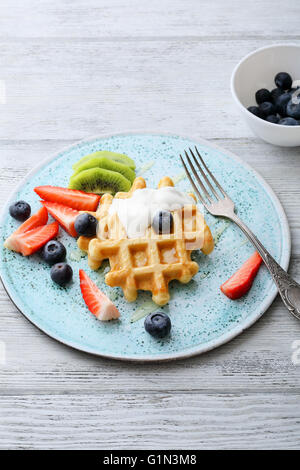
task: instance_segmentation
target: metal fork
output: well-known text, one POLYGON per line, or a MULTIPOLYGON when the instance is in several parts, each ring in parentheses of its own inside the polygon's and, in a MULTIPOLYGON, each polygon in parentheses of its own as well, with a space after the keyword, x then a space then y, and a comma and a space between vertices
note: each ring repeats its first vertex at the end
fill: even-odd
POLYGON ((198 185, 196 185, 192 176, 181 154, 180 157, 188 178, 198 197, 201 202, 212 215, 225 217, 236 223, 252 243, 261 256, 266 266, 270 272, 286 307, 296 318, 300 320, 300 285, 294 280, 288 274, 275 260, 249 228, 245 224, 234 212, 235 205, 222 187, 208 168, 196 147, 194 152, 189 148, 190 157, 185 150, 186 160, 198 185))

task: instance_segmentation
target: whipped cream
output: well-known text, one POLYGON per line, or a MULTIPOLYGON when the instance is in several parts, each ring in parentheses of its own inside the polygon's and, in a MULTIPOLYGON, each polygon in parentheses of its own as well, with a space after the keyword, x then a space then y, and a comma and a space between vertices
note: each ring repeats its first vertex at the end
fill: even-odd
POLYGON ((159 189, 144 188, 135 190, 130 198, 120 199, 114 198, 109 210, 109 215, 117 214, 127 234, 128 238, 139 238, 144 236, 147 229, 151 224, 155 213, 161 210, 174 211, 182 208, 186 205, 195 204, 193 198, 179 191, 173 187, 163 187, 159 189))

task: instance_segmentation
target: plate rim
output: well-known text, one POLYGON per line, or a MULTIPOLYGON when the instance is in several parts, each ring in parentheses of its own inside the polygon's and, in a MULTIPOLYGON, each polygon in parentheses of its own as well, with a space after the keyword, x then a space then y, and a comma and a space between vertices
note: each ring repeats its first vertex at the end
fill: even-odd
MULTIPOLYGON (((291 234, 287 216, 279 199, 267 181, 261 176, 259 172, 237 155, 230 151, 214 143, 202 138, 177 134, 170 132, 130 131, 126 131, 92 136, 78 141, 70 145, 64 147, 45 158, 30 170, 9 195, 0 213, 0 224, 4 220, 10 203, 14 196, 30 179, 34 175, 44 166, 54 160, 61 153, 67 152, 81 145, 87 144, 99 139, 107 139, 113 137, 117 137, 138 135, 163 136, 187 139, 191 140, 202 145, 206 145, 226 154, 232 159, 236 161, 253 173, 267 193, 273 203, 280 220, 287 247, 282 252, 282 259, 279 264, 286 270, 288 270, 291 253, 291 234)), ((18 301, 14 297, 5 281, 0 267, 0 278, 7 295, 15 306, 24 317, 37 328, 49 337, 64 345, 72 348, 78 351, 83 352, 99 357, 127 362, 148 363, 166 362, 177 360, 185 359, 202 354, 219 347, 230 341, 257 322, 270 306, 277 295, 278 291, 274 283, 269 294, 260 305, 259 313, 251 316, 248 320, 237 326, 232 330, 213 340, 202 346, 195 346, 186 350, 173 353, 161 354, 154 357, 150 355, 142 356, 120 356, 116 354, 110 354, 97 352, 92 348, 79 346, 76 342, 64 340, 60 336, 50 332, 40 326, 25 313, 22 310, 18 305, 18 301)))

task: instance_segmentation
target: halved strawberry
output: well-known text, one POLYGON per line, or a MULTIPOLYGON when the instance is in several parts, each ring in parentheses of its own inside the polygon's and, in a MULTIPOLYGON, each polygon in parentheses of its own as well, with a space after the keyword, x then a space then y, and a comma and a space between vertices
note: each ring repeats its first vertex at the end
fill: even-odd
POLYGON ((71 208, 64 205, 53 202, 49 202, 41 201, 43 205, 52 216, 55 220, 56 219, 59 223, 71 236, 76 237, 77 235, 74 225, 76 217, 80 214, 77 210, 71 208))
POLYGON ((37 251, 50 240, 56 236, 59 230, 59 226, 57 222, 47 225, 40 226, 26 232, 17 234, 15 233, 13 234, 5 241, 4 246, 9 249, 20 253, 25 256, 31 255, 37 251))
POLYGON ((79 271, 80 282, 80 286, 83 298, 85 302, 91 313, 95 315, 98 320, 105 321, 118 318, 120 317, 120 313, 114 304, 110 300, 96 285, 81 268, 79 271))
POLYGON ((250 289, 253 283, 255 277, 257 273, 262 262, 262 259, 258 252, 255 252, 226 282, 221 285, 221 290, 225 295, 231 299, 237 299, 241 297, 247 293, 250 289))
POLYGON ((42 207, 34 214, 21 225, 18 228, 14 233, 15 234, 23 233, 27 231, 31 230, 39 226, 45 225, 47 223, 48 219, 48 213, 45 207, 42 207))
POLYGON ((97 207, 99 203, 100 196, 96 194, 86 193, 82 191, 69 189, 60 187, 48 186, 39 186, 33 189, 44 200, 57 203, 62 204, 77 210, 90 211, 96 211, 97 207))

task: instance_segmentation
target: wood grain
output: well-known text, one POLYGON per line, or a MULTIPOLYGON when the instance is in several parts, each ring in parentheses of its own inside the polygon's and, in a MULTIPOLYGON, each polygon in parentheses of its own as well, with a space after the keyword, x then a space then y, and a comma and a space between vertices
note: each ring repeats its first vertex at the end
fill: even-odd
POLYGON ((285 15, 282 9, 282 0, 254 0, 241 3, 239 0, 218 0, 188 0, 184 2, 177 0, 132 0, 125 5, 123 0, 85 0, 66 1, 28 0, 1 0, 0 36, 11 39, 20 38, 54 38, 84 38, 92 41, 96 38, 114 42, 129 38, 133 42, 145 37, 150 40, 157 38, 219 38, 221 42, 234 40, 245 41, 254 38, 278 40, 300 38, 298 26, 299 14, 299 2, 295 0, 285 0, 285 15))
MULTIPOLYGON (((231 97, 229 85, 232 69, 242 56, 262 45, 261 39, 250 39, 244 45, 235 40, 226 44, 213 38, 199 41, 179 39, 143 41, 115 41, 111 42, 62 39, 45 41, 35 38, 23 41, 0 39, 2 78, 6 84, 6 104, 0 108, 0 139, 77 139, 100 133, 109 133, 121 130, 145 130, 160 131, 165 130, 176 133, 200 134, 205 138, 240 138, 251 137, 251 132, 243 121, 231 97), (17 70, 22 70, 22 80, 18 74, 17 70), (46 111, 41 116, 41 109, 46 111)), ((267 39, 264 44, 271 44, 273 40, 267 39)))
MULTIPOLYGON (((275 42, 299 42, 300 3, 295 0, 286 0, 282 15, 282 3, 277 0, 254 0, 241 3, 237 0, 222 1, 132 0, 125 5, 122 0, 54 1, 38 0, 2 0, 0 8, 0 80, 5 80, 6 104, 0 104, 0 206, 4 204, 8 193, 42 159, 79 140, 97 134, 106 134, 131 130, 178 133, 182 135, 206 138, 237 154, 260 172, 277 193, 287 214, 291 228, 293 249, 290 272, 300 280, 300 150, 269 146, 253 136, 240 117, 230 95, 229 82, 233 67, 242 56, 256 48, 275 42)), ((300 417, 299 412, 300 385, 299 368, 291 362, 292 342, 300 339, 299 322, 289 315, 278 298, 261 320, 230 343, 205 355, 174 363, 154 365, 129 364, 92 357, 61 345, 41 333, 18 312, 0 286, 0 340, 6 343, 6 364, 0 364, 0 449, 63 448, 86 449, 233 448, 299 448, 300 417)))
POLYGON ((171 393, 136 394, 130 395, 110 393, 92 397, 88 395, 56 397, 51 395, 22 397, 14 396, 0 399, 1 408, 5 413, 5 418, 0 421, 0 431, 2 438, 0 448, 35 449, 151 449, 155 448, 162 449, 222 449, 230 447, 236 449, 244 448, 246 441, 248 449, 298 448, 300 416, 298 404, 300 398, 296 395, 282 395, 270 394, 267 398, 260 395, 196 394, 187 394, 171 393))

